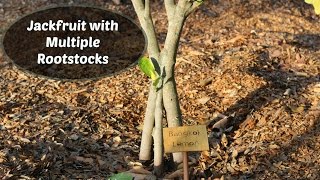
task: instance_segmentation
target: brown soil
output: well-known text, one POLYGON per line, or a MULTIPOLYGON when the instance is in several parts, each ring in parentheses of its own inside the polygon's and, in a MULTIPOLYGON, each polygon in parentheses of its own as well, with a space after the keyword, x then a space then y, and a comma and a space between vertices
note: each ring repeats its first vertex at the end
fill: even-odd
MULTIPOLYGON (((204 5, 188 18, 182 36, 176 66, 176 76, 180 101, 185 125, 208 124, 210 151, 190 153, 192 178, 257 179, 320 179, 320 117, 320 75, 320 54, 319 17, 315 15, 311 6, 306 4, 301 0, 281 1, 255 0, 233 0, 227 1, 207 0, 204 5), (220 113, 230 119, 228 127, 217 132, 211 128, 220 113)), ((13 66, 1 52, 0 60, 0 176, 4 179, 99 179, 106 178, 114 173, 130 170, 134 166, 141 166, 148 170, 152 170, 151 162, 139 162, 138 157, 143 119, 148 91, 148 79, 136 67, 115 76, 94 81, 69 82, 46 79, 22 72, 13 66)), ((87 3, 83 0, 63 1, 48 1, 2 0, 0 4, 0 28, 2 36, 6 27, 18 18, 40 8, 63 3, 87 3)), ((160 41, 164 41, 166 30, 166 15, 161 1, 155 1, 153 7, 153 15, 160 41)), ((113 9, 136 20, 130 0, 117 5, 108 1, 98 0, 91 4, 108 9, 113 9)), ((167 174, 173 173, 168 169, 167 174)))

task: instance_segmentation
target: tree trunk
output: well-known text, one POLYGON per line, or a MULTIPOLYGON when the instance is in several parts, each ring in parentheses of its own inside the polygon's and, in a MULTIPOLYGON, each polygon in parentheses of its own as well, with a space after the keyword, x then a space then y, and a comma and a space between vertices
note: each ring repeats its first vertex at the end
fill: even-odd
MULTIPOLYGON (((181 112, 179 102, 174 73, 174 69, 176 61, 176 56, 179 44, 179 41, 185 18, 183 10, 177 6, 174 16, 171 21, 169 19, 169 23, 167 37, 165 43, 164 49, 160 55, 162 60, 163 65, 165 68, 165 76, 163 84, 164 84, 163 89, 163 95, 164 97, 163 101, 166 112, 167 120, 169 127, 174 127, 181 126, 182 124, 181 112)), ((173 153, 174 163, 182 163, 183 159, 182 153, 173 153)))
MULTIPOLYGON (((179 44, 180 35, 186 18, 192 11, 203 2, 200 0, 179 0, 176 4, 176 0, 164 0, 164 2, 168 17, 168 31, 163 50, 160 52, 150 11, 150 0, 132 0, 136 12, 140 22, 146 34, 148 41, 148 47, 149 57, 157 60, 161 68, 161 76, 165 79, 161 80, 161 87, 158 86, 158 92, 156 92, 155 87, 150 87, 147 109, 144 121, 144 126, 140 150, 140 160, 146 160, 150 159, 151 141, 151 133, 154 124, 155 126, 154 131, 155 171, 162 170, 162 156, 163 152, 162 137, 162 109, 165 108, 167 118, 168 126, 171 127, 181 126, 182 124, 181 112, 178 97, 175 78, 174 77, 174 68, 176 61, 176 56, 179 44)), ((174 162, 181 163, 183 159, 182 153, 173 153, 174 162)))
MULTIPOLYGON (((136 12, 141 25, 146 34, 148 43, 148 48, 149 57, 154 59, 159 60, 160 52, 158 42, 156 38, 156 34, 152 19, 150 12, 150 7, 149 0, 145 0, 143 3, 141 0, 132 0, 133 5, 136 12)), ((151 81, 149 92, 148 101, 145 116, 141 142, 140 149, 139 160, 151 160, 152 138, 152 133, 154 125, 155 117, 155 109, 156 103, 155 105, 157 95, 156 90, 151 81)))
POLYGON ((163 172, 163 127, 162 123, 163 115, 163 93, 162 88, 157 91, 156 105, 155 112, 155 125, 153 134, 154 140, 154 171, 155 175, 160 176, 163 172))
POLYGON ((144 121, 142 135, 141 143, 140 148, 139 159, 142 160, 149 160, 151 159, 152 141, 152 134, 155 122, 155 116, 156 100, 157 96, 156 89, 153 85, 152 82, 150 85, 148 99, 146 111, 144 121))

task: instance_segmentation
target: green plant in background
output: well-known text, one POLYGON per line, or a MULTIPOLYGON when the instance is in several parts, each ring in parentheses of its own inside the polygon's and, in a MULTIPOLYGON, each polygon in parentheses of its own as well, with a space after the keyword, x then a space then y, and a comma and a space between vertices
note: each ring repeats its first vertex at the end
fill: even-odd
POLYGON ((311 4, 312 4, 315 10, 315 11, 316 14, 320 14, 320 0, 305 0, 306 3, 311 4))

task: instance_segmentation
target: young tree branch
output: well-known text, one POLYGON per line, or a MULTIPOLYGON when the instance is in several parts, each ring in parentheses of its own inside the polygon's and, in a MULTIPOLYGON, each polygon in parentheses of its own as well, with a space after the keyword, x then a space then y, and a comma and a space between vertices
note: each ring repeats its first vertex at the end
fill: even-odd
POLYGON ((156 106, 155 111, 155 122, 154 135, 153 133, 154 139, 154 173, 158 176, 160 176, 163 172, 163 128, 162 124, 163 114, 163 92, 161 87, 157 92, 156 106))
POLYGON ((149 160, 151 159, 152 143, 152 134, 155 122, 155 114, 156 100, 157 96, 156 89, 151 82, 149 90, 149 94, 148 99, 147 106, 144 118, 144 121, 142 135, 140 147, 139 159, 142 160, 149 160))
MULTIPOLYGON (((152 140, 152 132, 154 127, 155 115, 156 99, 157 95, 156 90, 151 81, 150 85, 148 101, 145 115, 143 129, 139 156, 140 160, 151 160, 152 140)), ((159 58, 160 51, 158 43, 154 26, 152 20, 150 12, 150 7, 149 0, 145 1, 145 3, 141 0, 132 0, 133 5, 136 12, 141 25, 146 34, 148 42, 148 48, 147 46, 149 57, 158 60, 159 58)))
POLYGON ((186 11, 186 16, 188 16, 196 9, 204 2, 202 1, 193 1, 190 5, 190 6, 186 11))
POLYGON ((175 12, 175 8, 176 6, 174 0, 164 0, 165 7, 169 23, 171 22, 174 17, 175 12))
POLYGON ((179 0, 178 5, 182 10, 183 8, 184 14, 185 18, 186 17, 197 8, 202 4, 204 0, 179 0))
MULTIPOLYGON (((174 68, 176 61, 176 56, 179 44, 180 37, 183 26, 188 14, 187 13, 192 6, 192 2, 189 0, 179 0, 174 10, 170 10, 175 14, 168 14, 169 19, 169 23, 167 36, 165 42, 164 48, 161 53, 161 58, 163 62, 163 66, 165 67, 165 72, 166 76, 164 77, 163 96, 165 97, 163 100, 164 107, 166 111, 168 126, 171 127, 181 126, 182 124, 181 112, 179 102, 176 86, 176 82, 174 76, 174 68), (171 20, 170 16, 173 16, 171 20)), ((174 162, 181 163, 183 159, 182 153, 173 153, 174 162)), ((173 7, 169 4, 173 2, 168 0, 167 3, 165 1, 167 12, 173 7)))
MULTIPOLYGON (((169 23, 167 36, 165 42, 164 48, 161 53, 161 58, 163 62, 163 66, 165 67, 165 72, 166 76, 164 78, 164 87, 163 92, 165 97, 164 100, 164 106, 166 110, 168 123, 169 127, 173 127, 182 125, 181 114, 177 95, 176 86, 174 75, 174 66, 176 62, 176 56, 179 44, 180 37, 181 33, 185 20, 187 17, 187 11, 191 8, 192 2, 189 0, 179 0, 174 10, 174 17, 171 23, 169 23)), ((166 2, 169 3, 169 0, 166 2)))
POLYGON ((143 18, 143 14, 145 6, 142 0, 132 0, 133 5, 136 13, 140 22, 141 23, 142 23, 141 21, 143 18))
MULTIPOLYGON (((168 124, 169 128, 170 127, 182 126, 182 121, 180 108, 178 96, 176 87, 176 83, 174 75, 174 68, 176 60, 176 55, 179 43, 181 33, 185 19, 185 9, 184 5, 179 1, 174 10, 174 16, 169 23, 167 35, 165 42, 164 48, 161 53, 161 57, 163 62, 163 66, 165 67, 165 75, 163 85, 163 96, 165 97, 163 100, 164 107, 165 107, 168 124)), ((182 153, 173 153, 174 163, 181 163, 183 159, 182 153)))
POLYGON ((144 17, 147 18, 151 18, 150 5, 150 0, 145 0, 145 4, 144 17))
POLYGON ((133 5, 136 12, 141 25, 146 34, 148 42, 148 48, 149 57, 158 60, 160 51, 158 42, 156 36, 156 34, 150 11, 150 7, 149 0, 145 1, 147 2, 145 3, 141 0, 132 0, 133 5))

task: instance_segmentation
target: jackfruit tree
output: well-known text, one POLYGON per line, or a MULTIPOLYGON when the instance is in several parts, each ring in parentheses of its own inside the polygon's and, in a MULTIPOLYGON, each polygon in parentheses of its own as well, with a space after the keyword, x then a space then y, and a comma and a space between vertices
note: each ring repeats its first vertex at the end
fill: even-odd
MULTIPOLYGON (((169 127, 181 126, 182 122, 174 74, 174 70, 181 32, 186 19, 196 8, 203 3, 203 0, 164 0, 164 4, 166 11, 168 23, 167 33, 163 48, 161 50, 157 39, 155 27, 152 19, 151 12, 150 0, 132 0, 133 5, 143 30, 145 31, 148 44, 147 46, 148 56, 140 59, 139 64, 142 71, 152 79, 150 86, 148 101, 145 115, 139 156, 140 160, 150 160, 151 158, 152 148, 154 148, 154 171, 156 175, 160 175, 162 173, 163 161, 163 147, 162 122, 165 111, 165 116, 169 127)), ((173 158, 175 163, 182 163, 182 153, 173 153, 173 158)))

